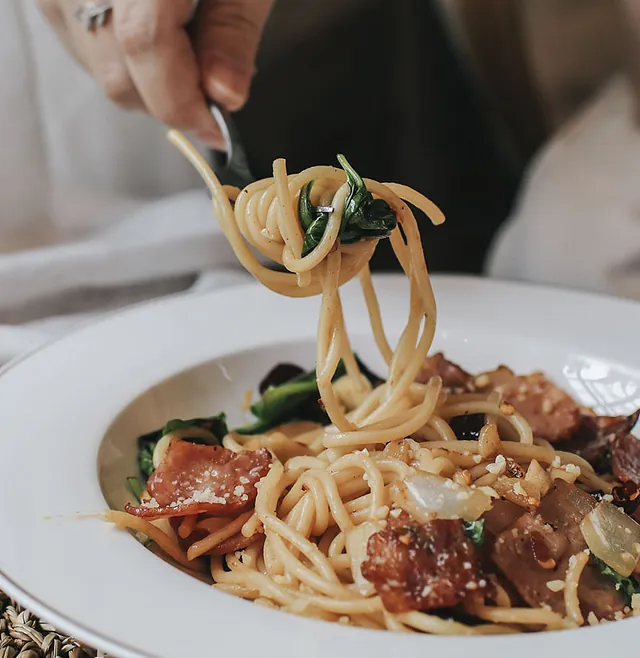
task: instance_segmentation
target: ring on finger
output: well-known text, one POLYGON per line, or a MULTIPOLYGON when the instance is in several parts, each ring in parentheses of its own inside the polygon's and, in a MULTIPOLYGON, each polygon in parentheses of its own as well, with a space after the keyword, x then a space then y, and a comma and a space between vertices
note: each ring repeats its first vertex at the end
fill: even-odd
POLYGON ((87 1, 78 6, 74 14, 77 20, 82 23, 86 31, 92 31, 105 25, 108 17, 113 8, 111 2, 101 2, 87 1))

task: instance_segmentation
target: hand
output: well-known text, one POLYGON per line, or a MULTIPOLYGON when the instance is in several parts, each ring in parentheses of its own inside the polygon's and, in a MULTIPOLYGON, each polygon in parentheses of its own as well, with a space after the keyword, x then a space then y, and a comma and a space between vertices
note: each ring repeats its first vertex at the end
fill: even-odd
POLYGON ((98 82, 107 96, 119 106, 129 109, 143 109, 169 126, 194 133, 198 139, 215 148, 224 147, 218 126, 206 107, 205 94, 231 110, 238 110, 248 98, 257 49, 273 0, 201 0, 193 22, 193 39, 186 33, 185 26, 191 17, 194 0, 112 0, 113 10, 106 25, 88 33, 74 15, 80 0, 39 0, 42 11, 69 51, 98 82))

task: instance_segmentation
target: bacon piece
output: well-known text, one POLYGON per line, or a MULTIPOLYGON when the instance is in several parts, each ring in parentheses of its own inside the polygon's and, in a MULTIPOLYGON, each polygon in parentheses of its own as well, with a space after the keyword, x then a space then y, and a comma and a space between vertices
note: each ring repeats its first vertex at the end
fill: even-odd
POLYGON ((498 535, 519 518, 523 513, 523 508, 507 500, 498 499, 493 501, 492 508, 483 515, 485 523, 484 530, 494 536, 498 535))
POLYGON ((437 353, 426 358, 415 380, 420 383, 428 383, 431 378, 435 376, 441 377, 445 389, 454 392, 467 392, 473 390, 473 377, 456 364, 446 359, 442 353, 437 353))
MULTIPOLYGON (((544 497, 536 513, 525 513, 497 537, 492 553, 493 561, 527 604, 536 607, 547 605, 560 614, 565 615, 564 597, 562 591, 551 591, 546 583, 557 580, 564 581, 570 557, 587 548, 579 526, 583 517, 595 507, 596 503, 590 495, 563 480, 557 480, 548 495, 544 497)), ((623 610, 625 603, 623 595, 616 590, 612 582, 604 577, 597 566, 590 562, 585 568, 581 577, 578 593, 584 616, 593 611, 598 618, 614 619, 616 612, 623 610)))
POLYGON ((435 520, 422 524, 412 522, 407 515, 402 515, 397 519, 390 519, 386 529, 371 536, 367 545, 368 559, 362 565, 362 575, 373 583, 386 609, 394 614, 415 610, 428 610, 456 606, 464 597, 484 594, 488 586, 480 568, 478 556, 472 542, 466 537, 461 520, 435 520))
POLYGON ((513 375, 507 368, 502 367, 492 373, 485 373, 476 378, 476 386, 485 392, 496 390, 500 392, 504 401, 512 405, 529 423, 535 436, 553 442, 570 438, 580 425, 581 414, 579 405, 564 391, 540 372, 524 376, 513 375))
POLYGON ((151 502, 138 506, 127 505, 126 512, 144 518, 172 517, 201 513, 207 513, 222 516, 233 516, 251 506, 257 496, 256 483, 268 473, 272 458, 266 449, 236 453, 219 446, 201 445, 179 440, 173 440, 162 462, 147 482, 147 489, 151 497, 151 502))

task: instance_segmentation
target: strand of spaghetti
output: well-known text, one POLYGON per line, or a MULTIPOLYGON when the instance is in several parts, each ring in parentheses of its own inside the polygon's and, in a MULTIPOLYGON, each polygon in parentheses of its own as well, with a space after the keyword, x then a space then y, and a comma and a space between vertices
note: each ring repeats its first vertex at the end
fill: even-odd
POLYGON ((124 512, 109 510, 102 513, 103 519, 123 529, 130 529, 141 533, 145 535, 154 542, 168 555, 180 564, 193 570, 194 566, 189 560, 178 544, 171 537, 148 521, 135 516, 130 515, 124 512))
POLYGON ((434 410, 442 383, 440 377, 433 377, 429 383, 424 401, 415 414, 395 428, 384 430, 369 430, 365 427, 353 432, 343 432, 325 435, 323 443, 326 447, 356 445, 369 445, 379 443, 386 443, 402 436, 409 436, 421 427, 425 425, 434 410))
POLYGON ((498 416, 498 420, 509 424, 516 432, 521 443, 529 444, 533 445, 533 435, 530 426, 522 416, 514 411, 506 414, 486 400, 455 402, 448 401, 445 405, 438 408, 438 414, 446 420, 456 416, 467 414, 489 414, 498 416))
POLYGON ((589 552, 581 552, 570 557, 565 575, 564 596, 564 600, 567 616, 572 621, 578 626, 584 625, 584 619, 580 608, 580 604, 578 594, 578 589, 581 575, 589 559, 589 552))
MULTIPOLYGON (((287 547, 283 539, 284 533, 281 535, 271 530, 270 540, 273 546, 274 550, 277 554, 286 571, 293 575, 296 579, 312 588, 329 596, 342 597, 344 598, 347 592, 341 588, 338 577, 330 562, 325 556, 318 552, 326 563, 329 578, 304 565, 287 547)), ((301 551, 306 558, 309 557, 308 553, 301 551)), ((292 533, 286 533, 290 537, 292 533)))
POLYGON ((195 542, 187 549, 187 559, 192 560, 206 553, 234 535, 239 533, 246 521, 250 519, 253 514, 251 510, 232 520, 226 525, 220 529, 213 532, 203 539, 195 542))
POLYGON ((269 490, 272 484, 278 481, 284 469, 280 463, 274 463, 266 477, 261 481, 255 505, 255 510, 263 524, 266 534, 271 533, 268 537, 269 541, 275 542, 281 538, 285 539, 302 553, 318 570, 322 577, 328 581, 338 582, 337 577, 326 557, 318 550, 317 546, 278 518, 275 513, 276 501, 269 501, 269 490))
POLYGON ((428 419, 427 426, 431 428, 445 441, 457 441, 457 437, 455 433, 443 418, 434 414, 428 419))
POLYGON ((181 539, 185 539, 190 536, 195 528, 198 519, 197 515, 190 515, 184 517, 178 528, 178 535, 181 539))
POLYGON ((270 577, 257 571, 247 568, 243 565, 235 558, 227 558, 226 563, 230 571, 225 571, 222 565, 221 558, 216 558, 211 560, 211 572, 213 580, 217 584, 241 584, 248 589, 257 589, 262 596, 275 600, 281 605, 288 605, 296 598, 284 587, 278 584, 270 577))
POLYGON ((491 607, 480 604, 468 605, 468 610, 475 616, 488 621, 507 624, 515 624, 541 626, 558 629, 567 627, 567 623, 563 617, 557 613, 550 610, 539 608, 507 608, 491 607))
POLYGON ((366 304, 376 344, 387 365, 392 362, 393 353, 385 333, 382 320, 379 303, 374 288, 369 266, 367 265, 360 271, 359 275, 361 286, 366 304))
MULTIPOLYGON (((353 524, 350 520, 335 480, 327 470, 314 469, 306 472, 301 476, 302 487, 315 487, 314 480, 321 484, 324 497, 324 501, 328 506, 327 510, 340 528, 341 530, 345 531, 351 528, 353 524)), ((313 533, 318 535, 323 533, 313 533)))
POLYGON ((471 627, 456 621, 442 619, 433 615, 416 612, 410 612, 396 615, 396 619, 400 622, 413 628, 427 633, 445 635, 473 635, 475 630, 471 627))
POLYGON ((386 182, 384 186, 396 193, 400 198, 404 199, 420 209, 426 214, 434 225, 438 226, 445 222, 445 216, 441 209, 428 198, 415 190, 403 184, 386 182))

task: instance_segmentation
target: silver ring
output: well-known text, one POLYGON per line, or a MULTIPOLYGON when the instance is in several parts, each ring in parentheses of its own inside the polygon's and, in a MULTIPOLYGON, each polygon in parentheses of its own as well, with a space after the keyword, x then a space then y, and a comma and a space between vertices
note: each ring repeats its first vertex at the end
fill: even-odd
POLYGON ((112 10, 112 5, 108 2, 98 2, 88 1, 80 5, 76 10, 74 14, 77 20, 82 23, 86 31, 92 31, 99 27, 103 27, 106 23, 108 15, 112 10))

